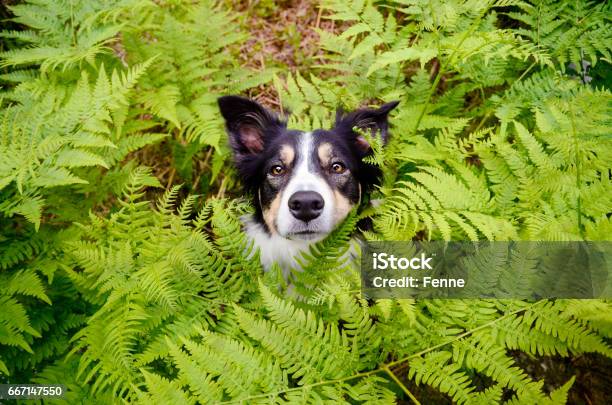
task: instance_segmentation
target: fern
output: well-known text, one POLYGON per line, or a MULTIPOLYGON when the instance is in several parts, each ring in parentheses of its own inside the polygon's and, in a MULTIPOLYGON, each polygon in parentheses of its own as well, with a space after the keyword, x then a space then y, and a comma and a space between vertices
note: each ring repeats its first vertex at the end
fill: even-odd
MULTIPOLYGON (((77 342, 72 352, 82 352, 78 375, 93 383, 93 393, 111 390, 116 396, 135 397, 139 392, 133 390, 151 379, 146 372, 151 362, 170 351, 164 340, 172 330, 187 338, 191 335, 183 327, 197 320, 203 320, 206 328, 215 326, 214 317, 219 317, 223 302, 238 300, 244 290, 240 274, 233 274, 233 266, 227 264, 221 251, 210 242, 207 234, 190 228, 190 221, 185 220, 193 200, 186 200, 177 216, 171 210, 178 188, 171 189, 159 203, 160 211, 154 214, 141 199, 140 187, 158 184, 146 171, 134 171, 124 194, 123 208, 107 220, 94 222, 83 230, 84 242, 77 242, 68 250, 75 264, 66 270, 88 299, 101 305, 96 315, 89 320, 89 324, 76 335, 77 342), (143 342, 142 328, 148 332, 143 342), (207 310, 202 311, 202 303, 207 310)), ((226 208, 215 204, 214 213, 226 208)), ((222 224, 213 224, 213 229, 222 224)))
POLYGON ((130 60, 140 62, 156 56, 156 61, 150 73, 142 83, 142 89, 138 98, 147 109, 179 130, 186 139, 219 148, 221 139, 225 136, 223 126, 217 113, 216 97, 229 91, 238 92, 269 80, 265 74, 255 77, 249 72, 233 65, 231 55, 225 49, 244 39, 244 34, 233 31, 236 17, 228 13, 215 1, 211 0, 192 5, 186 2, 170 12, 162 7, 153 8, 148 18, 153 30, 146 26, 126 33, 122 40, 130 60), (149 36, 150 40, 142 41, 143 34, 149 36))
POLYGON ((23 31, 1 31, 0 37, 15 39, 27 45, 20 48, 0 53, 1 66, 27 66, 33 64, 39 64, 42 71, 53 70, 57 68, 68 69, 86 62, 94 65, 97 56, 110 50, 108 46, 121 27, 116 18, 109 18, 108 9, 114 9, 115 16, 134 8, 140 8, 147 2, 127 0, 117 0, 109 4, 98 2, 86 4, 67 1, 53 2, 32 2, 12 6, 11 10, 15 15, 14 22, 27 26, 31 30, 23 31))
POLYGON ((83 74, 67 101, 63 102, 63 94, 56 88, 48 88, 45 97, 37 97, 31 92, 18 90, 12 96, 18 103, 3 111, 3 124, 0 142, 0 179, 1 192, 6 195, 0 209, 7 216, 22 214, 39 228, 44 203, 43 190, 55 187, 88 183, 74 172, 74 168, 94 166, 109 167, 101 152, 118 147, 109 138, 110 131, 109 127, 110 115, 127 103, 127 95, 146 66, 138 66, 123 76, 114 71, 111 82, 102 65, 97 80, 91 86, 87 73, 83 74))
POLYGON ((532 4, 524 3, 518 4, 520 11, 507 13, 509 16, 523 23, 524 27, 517 30, 519 34, 527 38, 536 45, 550 50, 561 70, 565 71, 567 62, 572 63, 578 72, 582 72, 586 67, 583 63, 587 58, 594 66, 600 58, 610 59, 611 52, 610 41, 612 33, 608 24, 609 14, 609 5, 603 4, 598 5, 587 1, 570 2, 559 4, 549 1, 532 4))
MULTIPOLYGON (((518 358, 548 356, 571 358, 586 353, 612 358, 610 303, 603 300, 370 300, 360 295, 358 240, 481 240, 606 241, 612 235, 610 165, 610 90, 597 72, 610 64, 609 5, 580 1, 322 1, 320 23, 316 62, 290 69, 252 70, 242 64, 260 45, 247 37, 259 30, 256 19, 242 18, 232 2, 115 0, 86 2, 29 0, 10 7, 13 14, 0 34, 0 378, 2 383, 66 384, 66 403, 387 403, 429 401, 424 384, 447 400, 459 403, 564 403, 572 399, 574 378, 554 384, 534 374, 518 358), (370 139, 374 153, 366 159, 384 172, 380 187, 372 191, 371 199, 382 203, 357 207, 336 230, 299 257, 286 286, 279 268, 264 274, 252 242, 243 233, 241 217, 252 209, 236 190, 240 180, 229 167, 225 134, 215 101, 220 94, 255 92, 281 106, 290 126, 304 130, 331 127, 335 108, 349 109, 400 99, 392 116, 389 143, 370 139), (372 222, 373 228, 358 234, 362 218, 372 222)), ((493 250, 461 260, 460 265, 479 273, 481 294, 508 282, 491 269, 509 265, 525 281, 532 276, 532 252, 507 253, 493 250)))

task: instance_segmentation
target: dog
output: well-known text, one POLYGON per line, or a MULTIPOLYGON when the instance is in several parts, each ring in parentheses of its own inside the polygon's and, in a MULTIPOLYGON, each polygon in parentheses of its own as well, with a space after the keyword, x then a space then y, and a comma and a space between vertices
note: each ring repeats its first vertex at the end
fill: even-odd
POLYGON ((379 168, 364 161, 365 157, 372 153, 372 148, 362 131, 368 131, 374 136, 381 136, 384 145, 388 138, 388 116, 390 111, 398 105, 398 101, 387 103, 376 109, 365 108, 346 113, 341 109, 336 112, 335 125, 330 129, 320 129, 308 132, 288 128, 286 120, 253 100, 237 96, 223 96, 218 99, 218 104, 225 123, 235 163, 246 193, 253 198, 254 214, 243 219, 246 233, 260 252, 260 259, 264 270, 269 270, 275 262, 280 266, 286 279, 291 268, 297 268, 296 257, 315 243, 323 239, 340 224, 354 207, 359 205, 370 190, 379 183, 381 173, 379 168))

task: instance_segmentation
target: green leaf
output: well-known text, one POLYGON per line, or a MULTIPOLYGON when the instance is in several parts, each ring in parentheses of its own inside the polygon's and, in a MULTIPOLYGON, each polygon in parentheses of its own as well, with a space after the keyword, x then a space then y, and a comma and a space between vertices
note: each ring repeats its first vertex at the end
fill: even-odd
POLYGON ((40 226, 40 222, 44 200, 41 196, 24 196, 18 204, 18 205, 13 208, 14 212, 24 216, 29 221, 36 225, 35 226, 36 230, 38 230, 40 226))
POLYGON ((63 167, 70 167, 101 166, 108 169, 108 165, 102 157, 94 153, 82 150, 74 149, 65 149, 57 155, 56 165, 63 167))
POLYGON ((419 59, 422 70, 426 63, 438 55, 435 49, 406 48, 401 50, 385 52, 377 56, 375 63, 371 65, 366 75, 369 76, 373 73, 389 65, 394 64, 401 63, 405 61, 415 60, 419 59))
POLYGON ((38 176, 32 182, 35 186, 48 188, 52 187, 75 184, 87 184, 88 182, 74 175, 68 170, 64 168, 60 168, 46 167, 41 170, 38 176))

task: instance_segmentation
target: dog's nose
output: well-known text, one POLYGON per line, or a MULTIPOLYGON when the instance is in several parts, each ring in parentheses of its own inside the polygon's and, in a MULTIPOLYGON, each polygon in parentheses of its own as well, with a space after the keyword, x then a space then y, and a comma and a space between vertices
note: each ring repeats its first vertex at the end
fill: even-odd
POLYGON ((312 191, 297 191, 289 198, 288 204, 290 211, 294 217, 303 221, 307 222, 318 217, 323 210, 324 205, 324 201, 322 197, 319 193, 312 191))

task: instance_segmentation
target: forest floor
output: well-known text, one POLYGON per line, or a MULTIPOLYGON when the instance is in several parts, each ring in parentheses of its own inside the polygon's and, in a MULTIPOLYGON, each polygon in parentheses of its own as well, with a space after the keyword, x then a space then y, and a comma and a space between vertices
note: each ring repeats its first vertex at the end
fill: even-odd
MULTIPOLYGON (((241 15, 241 24, 250 33, 250 37, 240 48, 239 57, 246 66, 256 70, 268 68, 277 68, 284 72, 307 74, 323 59, 324 52, 319 45, 319 31, 325 31, 337 34, 341 33, 344 25, 326 17, 326 11, 318 6, 318 2, 314 0, 284 1, 280 2, 264 1, 234 1, 230 2, 234 10, 241 15)), ((261 103, 273 109, 281 109, 277 94, 273 87, 268 85, 263 85, 249 94, 261 103)))

